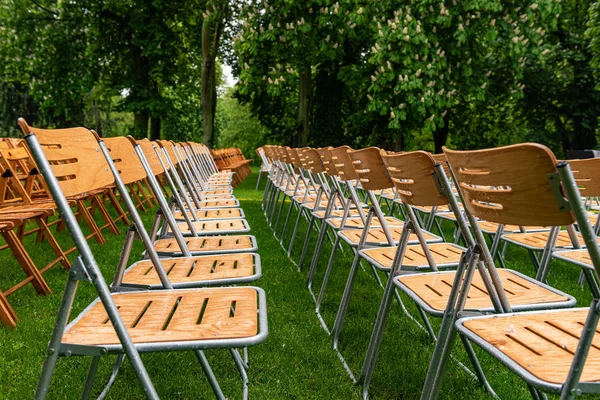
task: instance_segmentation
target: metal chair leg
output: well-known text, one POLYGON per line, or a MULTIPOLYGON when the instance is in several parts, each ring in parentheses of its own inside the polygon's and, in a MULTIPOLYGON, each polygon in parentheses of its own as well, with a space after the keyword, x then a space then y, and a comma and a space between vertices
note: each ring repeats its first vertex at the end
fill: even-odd
POLYGON ((217 399, 222 400, 226 400, 226 399, 211 368, 205 355, 202 351, 196 349, 195 353, 210 384, 217 399))
POLYGON ((93 383, 98 367, 101 356, 93 356, 91 361, 86 380, 83 392, 81 398, 83 400, 89 399, 93 387, 93 383))

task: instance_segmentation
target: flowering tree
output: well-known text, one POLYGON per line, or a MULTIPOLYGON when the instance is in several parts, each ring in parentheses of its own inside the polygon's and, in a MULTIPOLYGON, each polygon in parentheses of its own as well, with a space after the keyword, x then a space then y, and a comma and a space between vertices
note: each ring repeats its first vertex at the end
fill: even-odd
POLYGON ((436 151, 440 151, 448 136, 449 114, 456 108, 485 98, 491 84, 500 84, 517 94, 526 86, 520 80, 527 61, 533 58, 539 59, 550 51, 545 43, 546 29, 553 26, 558 12, 557 3, 552 1, 450 0, 417 0, 399 7, 397 1, 370 2, 366 10, 358 9, 351 17, 359 23, 369 18, 377 39, 370 53, 369 62, 377 67, 376 72, 370 77, 372 82, 369 91, 371 110, 390 116, 390 127, 402 131, 424 130, 433 134, 436 151))

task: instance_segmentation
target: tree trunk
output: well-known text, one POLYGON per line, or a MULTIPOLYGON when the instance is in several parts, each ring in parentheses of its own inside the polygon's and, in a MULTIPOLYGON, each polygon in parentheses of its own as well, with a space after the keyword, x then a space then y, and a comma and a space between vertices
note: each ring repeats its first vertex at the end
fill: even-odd
POLYGON ((147 138, 148 130, 149 119, 149 115, 147 111, 142 111, 135 114, 134 119, 134 130, 133 135, 136 139, 140 139, 147 138))
POLYGON ((161 118, 159 117, 154 116, 151 118, 150 133, 150 139, 153 140, 160 140, 161 138, 161 118))
POLYGON ((310 107, 312 92, 312 76, 310 64, 309 63, 299 75, 299 89, 298 104, 297 127, 298 148, 306 146, 308 142, 309 130, 310 107))
POLYGON ((203 20, 202 27, 202 61, 201 80, 202 85, 201 92, 202 96, 203 128, 203 143, 210 148, 213 148, 214 142, 214 127, 217 97, 216 88, 216 59, 221 35, 223 30, 223 26, 227 17, 228 6, 228 2, 224 1, 216 17, 210 14, 203 20))
POLYGON ((444 118, 444 126, 440 127, 433 132, 434 146, 434 153, 437 154, 442 152, 442 147, 445 146, 448 137, 449 131, 449 119, 447 114, 444 118))

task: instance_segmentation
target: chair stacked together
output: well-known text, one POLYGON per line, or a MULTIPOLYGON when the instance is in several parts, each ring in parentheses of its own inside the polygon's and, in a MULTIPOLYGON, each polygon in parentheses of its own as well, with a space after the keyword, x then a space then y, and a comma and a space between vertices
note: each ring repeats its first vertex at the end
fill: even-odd
POLYGON ((568 400, 582 393, 600 393, 600 339, 595 337, 600 311, 598 215, 592 211, 600 194, 600 159, 559 162, 550 150, 538 144, 524 144, 470 152, 444 149, 444 154, 434 155, 425 152, 393 153, 374 148, 354 150, 346 146, 320 149, 262 146, 269 175, 263 198, 263 211, 276 237, 300 271, 307 268, 307 286, 316 303, 315 312, 352 380, 363 385, 363 398, 367 397, 387 323, 394 301, 409 322, 426 331, 431 339, 433 352, 420 398, 437 399, 454 344, 459 337, 471 364, 471 372, 485 389, 494 395, 473 345, 481 347, 525 381, 534 400, 546 398, 545 393, 557 393, 568 400), (371 275, 382 289, 368 348, 358 375, 348 366, 343 353, 353 350, 344 345, 344 322, 353 316, 350 307, 353 289, 371 275), (546 284, 551 259, 563 259, 581 267, 581 283, 586 283, 594 298, 590 307, 575 309, 576 298, 546 284), (327 321, 322 312, 332 271, 339 269, 348 276, 334 321, 327 321), (534 277, 504 267, 506 245, 525 246, 537 271, 534 277), (320 287, 315 291, 316 271, 322 268, 320 261, 326 241, 332 243, 320 287), (295 262, 293 249, 302 224, 307 228, 299 259, 295 262), (350 267, 336 262, 337 252, 350 248, 354 259, 350 267), (442 224, 451 224, 455 236, 448 242, 442 224), (414 302, 416 313, 409 312, 405 302, 414 302), (361 274, 361 265, 369 274, 361 274))
POLYGON ((242 379, 242 396, 248 397, 248 347, 263 342, 268 334, 265 292, 258 287, 245 285, 260 278, 261 268, 255 237, 246 234, 250 229, 232 189, 233 172, 220 170, 206 147, 193 143, 153 142, 125 137, 103 139, 85 128, 47 130, 30 127, 22 118, 19 122, 25 136, 25 142, 39 175, 74 242, 78 255, 71 264, 64 293, 36 392, 36 398, 46 398, 58 356, 90 356, 91 363, 81 397, 88 398, 95 392, 104 397, 114 381, 126 356, 147 398, 157 399, 158 395, 139 354, 143 352, 190 351, 194 352, 217 398, 225 397, 203 351, 216 348, 227 348, 242 379), (109 287, 95 259, 74 213, 78 209, 75 200, 88 193, 97 193, 107 187, 126 213, 129 226, 109 287), (80 281, 92 283, 99 297, 71 321, 69 316, 80 281), (101 357, 110 354, 117 354, 112 374, 104 388, 94 388, 94 381, 101 357), (137 208, 158 206, 150 229, 146 229, 137 208), (140 240, 145 248, 142 261, 129 262, 135 240, 140 240))
MULTIPOLYGON (((50 194, 49 188, 39 173, 39 169, 22 139, 2 139, 0 145, 0 232, 5 242, 0 248, 10 250, 25 274, 25 278, 7 289, 0 289, 0 320, 3 325, 14 328, 18 320, 17 314, 8 301, 8 296, 31 283, 38 294, 46 295, 52 292, 43 275, 46 271, 58 264, 69 270, 71 265, 68 255, 75 251, 76 247, 69 243, 70 249, 64 249, 55 236, 65 228, 64 221, 57 213, 57 206, 50 194), (27 249, 32 245, 39 246, 41 242, 45 242, 41 247, 50 249, 55 257, 45 265, 40 266, 35 256, 30 255, 27 249), (25 238, 35 234, 33 243, 25 238)), ((128 227, 130 221, 118 199, 118 194, 113 184, 67 198, 77 217, 86 227, 86 239, 94 238, 98 243, 107 243, 102 232, 107 229, 114 234, 119 234, 118 221, 128 227)), ((138 207, 154 207, 155 200, 148 190, 147 183, 143 180, 136 180, 129 183, 128 188, 138 207)))
POLYGON ((242 152, 239 148, 226 148, 224 149, 215 149, 211 150, 212 155, 220 171, 230 171, 234 172, 233 180, 232 182, 234 187, 241 183, 250 175, 251 171, 249 164, 254 160, 250 159, 246 159, 242 152))

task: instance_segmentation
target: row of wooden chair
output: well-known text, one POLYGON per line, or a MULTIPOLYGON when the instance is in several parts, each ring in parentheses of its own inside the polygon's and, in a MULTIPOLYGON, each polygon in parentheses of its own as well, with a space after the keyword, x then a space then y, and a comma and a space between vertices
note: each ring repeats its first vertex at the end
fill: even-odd
POLYGON ((264 341, 268 335, 265 293, 261 288, 244 285, 261 277, 261 267, 255 237, 247 235, 226 235, 247 232, 249 228, 232 190, 233 173, 219 170, 208 149, 195 143, 152 142, 125 137, 103 139, 84 128, 50 130, 34 128, 20 120, 26 144, 76 246, 79 254, 72 264, 36 392, 36 398, 46 398, 58 356, 91 356, 91 362, 81 398, 89 398, 95 390, 104 397, 116 378, 124 359, 128 358, 147 398, 157 399, 158 395, 140 357, 141 352, 194 351, 217 398, 226 398, 204 354, 205 349, 228 348, 242 379, 242 397, 248 397, 248 358, 246 348, 264 341), (131 221, 110 285, 105 280, 67 199, 113 186, 131 221), (145 181, 158 207, 151 228, 147 230, 132 198, 140 189, 131 183, 145 181), (69 316, 79 281, 92 283, 99 297, 71 321, 69 316), (107 385, 100 391, 93 387, 101 356, 118 354, 107 385), (141 240, 144 246, 143 260, 129 264, 134 240, 141 240))
POLYGON ((475 343, 525 380, 533 399, 545 398, 545 392, 558 393, 565 399, 584 393, 598 393, 600 389, 600 353, 594 336, 600 316, 598 276, 600 261, 597 214, 590 212, 590 207, 600 195, 600 159, 559 162, 548 148, 536 144, 524 144, 477 151, 456 151, 445 149, 443 154, 433 155, 425 152, 393 153, 374 148, 354 150, 346 146, 320 149, 262 146, 270 173, 263 198, 264 215, 291 258, 300 222, 306 219, 308 227, 298 265, 299 270, 308 265, 308 288, 313 294, 313 284, 324 242, 329 238, 332 248, 316 300, 316 314, 351 378, 363 384, 363 398, 367 396, 392 303, 396 301, 409 320, 428 332, 435 346, 421 396, 422 400, 437 398, 455 339, 459 336, 472 365, 472 371, 484 388, 494 395, 473 348, 475 343), (361 263, 366 264, 384 291, 359 376, 355 376, 340 350, 340 342, 361 263), (595 300, 589 308, 573 309, 575 297, 547 285, 546 279, 552 258, 569 261, 582 267, 581 282, 586 281, 595 300), (327 324, 321 310, 338 249, 350 246, 354 257, 333 326, 327 324), (526 247, 537 270, 535 278, 505 267, 503 254, 507 243, 526 247), (451 221, 455 229, 454 241, 446 241, 442 226, 443 221, 451 221), (406 297, 416 305, 418 315, 412 315, 404 304, 406 297), (441 328, 436 333, 430 318, 441 318, 441 328), (310 252, 310 236, 317 233, 315 248, 310 252), (288 231, 295 211, 296 219, 289 238, 288 231))
MULTIPOLYGON (((38 168, 22 139, 5 139, 0 142, 0 232, 5 242, 0 249, 9 249, 25 274, 25 278, 6 290, 0 290, 0 320, 6 326, 14 328, 19 318, 8 301, 8 296, 30 283, 39 295, 46 295, 52 292, 42 274, 58 263, 68 270, 71 264, 68 256, 77 249, 73 245, 65 251, 55 236, 57 232, 64 230, 64 222, 56 213, 57 207, 51 197, 46 183, 40 175, 38 168), (31 245, 25 242, 25 238, 36 233, 34 242, 37 247, 44 239, 53 251, 55 258, 42 267, 37 267, 33 258, 26 249, 31 245)), ((85 239, 93 238, 100 243, 106 243, 102 231, 108 229, 115 234, 120 233, 117 224, 120 220, 127 227, 129 220, 118 199, 115 186, 108 186, 76 196, 68 197, 69 203, 73 208, 78 219, 85 223, 89 233, 85 239), (108 209, 109 207, 115 211, 111 214, 108 209), (98 214, 101 222, 94 216, 98 214)), ((153 206, 154 200, 148 192, 145 182, 139 180, 128 183, 138 207, 153 206)))
POLYGON ((234 187, 238 185, 250 175, 251 171, 249 164, 254 160, 250 159, 246 159, 240 148, 225 148, 223 149, 213 149, 211 152, 216 164, 220 170, 228 170, 234 172, 233 183, 234 187))

